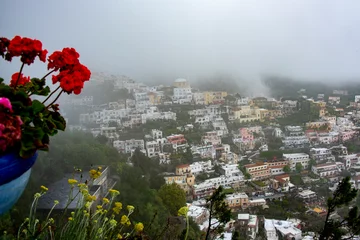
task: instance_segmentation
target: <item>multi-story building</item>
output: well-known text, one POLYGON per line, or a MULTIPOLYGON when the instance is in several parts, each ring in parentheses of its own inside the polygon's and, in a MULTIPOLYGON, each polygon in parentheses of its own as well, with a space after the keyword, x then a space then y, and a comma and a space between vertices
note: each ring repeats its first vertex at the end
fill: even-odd
POLYGON ((338 161, 342 162, 345 166, 346 170, 347 169, 351 168, 359 162, 359 158, 358 154, 350 154, 346 155, 342 155, 338 156, 338 161))
POLYGON ((251 164, 248 164, 244 166, 246 170, 246 172, 250 174, 252 180, 259 180, 266 179, 270 177, 270 169, 269 169, 267 164, 261 163, 255 163, 251 164))
POLYGON ((191 171, 191 169, 190 164, 184 164, 176 166, 176 175, 184 175, 193 173, 191 171))
POLYGON ((113 141, 113 146, 120 152, 126 153, 130 153, 136 149, 138 149, 142 151, 145 150, 144 141, 145 140, 141 140, 132 139, 124 141, 118 140, 113 141))
POLYGON ((335 161, 335 157, 332 154, 330 149, 324 148, 311 148, 310 151, 310 158, 315 160, 316 162, 327 161, 335 161))
POLYGON ((176 135, 171 135, 167 137, 167 141, 172 145, 174 150, 177 151, 185 148, 189 145, 187 145, 187 141, 184 136, 183 134, 174 134, 176 135))
POLYGON ((344 155, 348 155, 348 152, 346 147, 341 144, 337 146, 334 146, 330 147, 330 149, 333 155, 337 156, 344 155))
POLYGON ((216 131, 212 131, 210 132, 206 132, 204 136, 202 136, 202 142, 206 145, 210 145, 208 144, 215 145, 220 145, 221 143, 221 138, 216 131))
POLYGON ((195 124, 198 124, 203 127, 208 127, 211 123, 212 118, 208 115, 205 115, 201 116, 197 116, 195 119, 195 124))
POLYGON ((212 122, 213 129, 217 132, 218 136, 223 136, 228 134, 228 131, 227 126, 225 122, 222 117, 217 117, 213 119, 212 122))
POLYGON ((173 101, 181 104, 186 103, 190 103, 192 100, 192 93, 191 88, 174 88, 173 101))
POLYGON ((284 167, 288 165, 289 163, 288 161, 284 160, 269 160, 271 161, 266 161, 265 163, 270 170, 270 174, 273 176, 275 175, 284 174, 284 170, 283 172, 284 167))
POLYGON ((309 203, 310 202, 316 201, 317 200, 317 196, 315 192, 310 190, 304 190, 300 192, 299 192, 297 196, 305 202, 309 203))
POLYGON ((304 153, 293 153, 291 154, 283 154, 283 159, 289 161, 289 165, 292 171, 293 169, 293 172, 296 168, 296 164, 299 163, 302 165, 303 169, 307 169, 310 159, 308 154, 304 153))
POLYGON ((191 164, 190 165, 190 172, 195 175, 203 172, 210 171, 212 169, 212 165, 211 160, 207 160, 209 161, 197 162, 195 162, 191 164))
POLYGON ((339 171, 339 169, 336 163, 326 163, 324 164, 320 164, 312 166, 312 172, 317 175, 321 177, 332 177, 338 175, 339 171))
POLYGON ((222 166, 221 165, 220 171, 223 175, 228 176, 233 176, 242 175, 242 174, 237 164, 227 164, 222 166))
POLYGON ((191 205, 190 207, 189 205, 188 216, 192 218, 195 223, 199 225, 203 224, 204 222, 208 220, 209 216, 209 211, 204 207, 197 206, 193 205, 191 205))
POLYGON ((241 174, 241 176, 235 176, 227 177, 223 175, 222 176, 205 180, 204 182, 197 184, 196 183, 193 187, 193 196, 196 200, 197 199, 203 198, 211 195, 219 186, 226 187, 238 188, 242 185, 244 184, 244 178, 241 174))
POLYGON ((164 177, 166 185, 167 184, 172 184, 174 183, 178 185, 184 190, 187 195, 190 195, 192 192, 192 186, 194 185, 195 181, 195 176, 191 174, 187 174, 183 175, 176 175, 166 176, 164 177))
POLYGON ((247 122, 256 121, 260 121, 260 109, 258 108, 254 108, 248 105, 244 106, 243 106, 236 108, 234 108, 233 111, 234 118, 240 122, 240 123, 247 122))
POLYGON ((148 157, 152 157, 159 156, 159 155, 161 152, 161 148, 158 142, 156 141, 147 141, 145 145, 146 145, 146 149, 147 155, 148 157))
POLYGON ((223 92, 221 91, 213 92, 207 91, 203 93, 204 95, 204 99, 205 105, 214 104, 222 104, 226 101, 223 99, 227 96, 227 92, 223 92))
POLYGON ((334 96, 329 96, 328 99, 328 103, 331 104, 340 104, 340 99, 341 101, 340 97, 334 96))
POLYGON ((193 95, 193 100, 195 104, 200 105, 205 105, 205 101, 204 94, 203 92, 194 92, 193 95))
POLYGON ((238 214, 237 224, 240 226, 246 226, 246 236, 250 239, 255 239, 258 232, 259 225, 259 221, 257 216, 256 215, 244 214, 238 214))
POLYGON ((249 204, 249 199, 247 194, 243 192, 239 192, 241 193, 235 193, 226 195, 226 197, 225 201, 231 209, 243 208, 247 208, 249 204))
POLYGON ((154 140, 161 139, 163 138, 163 132, 160 130, 156 129, 152 129, 151 131, 151 135, 154 140))

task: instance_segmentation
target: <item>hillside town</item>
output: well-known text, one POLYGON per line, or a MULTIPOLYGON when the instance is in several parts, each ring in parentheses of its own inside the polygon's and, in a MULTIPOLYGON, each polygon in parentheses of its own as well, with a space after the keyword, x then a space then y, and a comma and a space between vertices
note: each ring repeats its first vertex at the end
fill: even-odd
MULTIPOLYGON (((137 150, 149 158, 158 160, 159 164, 174 165, 174 172, 164 172, 162 176, 166 184, 177 184, 185 191, 189 210, 189 215, 204 232, 208 227, 209 213, 205 207, 205 200, 221 185, 226 191, 226 202, 233 214, 232 220, 226 224, 224 233, 217 239, 232 239, 235 229, 244 233, 244 239, 254 239, 262 233, 268 239, 314 239, 314 233, 306 230, 308 226, 303 216, 319 219, 327 214, 326 200, 343 177, 350 176, 353 187, 360 190, 360 142, 358 144, 360 112, 360 95, 355 95, 345 108, 339 108, 340 100, 349 93, 345 90, 334 89, 333 94, 328 96, 320 92, 315 96, 306 96, 306 89, 299 89, 297 98, 282 97, 278 99, 260 96, 256 97, 247 97, 224 91, 203 91, 192 86, 189 80, 182 78, 175 79, 171 86, 149 86, 135 81, 125 76, 115 76, 102 73, 93 74, 91 84, 100 86, 107 82, 113 84, 114 91, 126 92, 126 98, 119 96, 118 101, 96 104, 96 97, 84 94, 77 98, 68 99, 60 104, 70 111, 64 110, 70 130, 90 132, 95 137, 102 137, 120 153, 130 158, 137 150), (294 205, 298 203, 304 211, 287 216, 264 217, 278 208, 285 197, 294 200, 294 205), (76 116, 69 112, 77 112, 76 116)), ((330 217, 341 218, 341 212, 330 217)), ((288 212, 296 211, 289 205, 288 212)))

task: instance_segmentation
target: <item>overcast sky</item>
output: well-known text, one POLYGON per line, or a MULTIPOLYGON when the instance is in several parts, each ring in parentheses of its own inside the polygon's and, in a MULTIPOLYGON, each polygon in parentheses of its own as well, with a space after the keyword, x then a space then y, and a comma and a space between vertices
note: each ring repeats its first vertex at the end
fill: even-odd
MULTIPOLYGON (((160 78, 172 81, 179 76, 194 80, 199 76, 204 76, 220 73, 224 73, 250 80, 264 74, 283 75, 298 78, 326 79, 355 78, 360 76, 360 1, 304 0, 285 0, 281 1, 269 0, 258 1, 232 0, 207 1, 193 0, 104 0, 63 0, 59 1, 39 0, 34 1, 24 0, 5 0, 1 2, 0 27, 0 34, 9 38, 19 35, 40 39, 50 52, 68 46, 76 48, 81 56, 81 61, 94 71, 108 71, 112 73, 124 74, 140 81, 145 81, 160 78)), ((0 70, 9 76, 14 70, 13 66, 0 61, 0 70)), ((25 68, 26 73, 42 73, 38 64, 31 69, 25 68)))

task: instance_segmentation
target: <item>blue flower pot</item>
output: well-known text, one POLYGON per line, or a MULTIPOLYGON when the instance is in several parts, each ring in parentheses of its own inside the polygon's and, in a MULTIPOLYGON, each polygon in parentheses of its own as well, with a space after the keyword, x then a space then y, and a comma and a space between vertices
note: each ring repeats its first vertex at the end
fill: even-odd
POLYGON ((10 153, 0 156, 0 215, 5 213, 12 208, 12 207, 18 200, 22 194, 28 182, 31 172, 31 168, 35 162, 37 155, 37 153, 31 157, 26 159, 20 158, 16 153, 10 153))

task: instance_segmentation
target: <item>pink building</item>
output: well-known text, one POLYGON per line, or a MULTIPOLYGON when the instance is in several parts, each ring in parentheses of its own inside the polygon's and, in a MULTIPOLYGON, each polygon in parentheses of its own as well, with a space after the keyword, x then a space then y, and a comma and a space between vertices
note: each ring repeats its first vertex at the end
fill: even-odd
POLYGON ((356 132, 354 131, 347 131, 343 132, 340 132, 339 135, 339 139, 344 142, 344 141, 348 141, 352 139, 354 137, 355 137, 356 132))
POLYGON ((240 127, 239 132, 241 136, 242 141, 252 141, 254 140, 254 136, 253 135, 248 129, 249 128, 241 128, 240 127))

